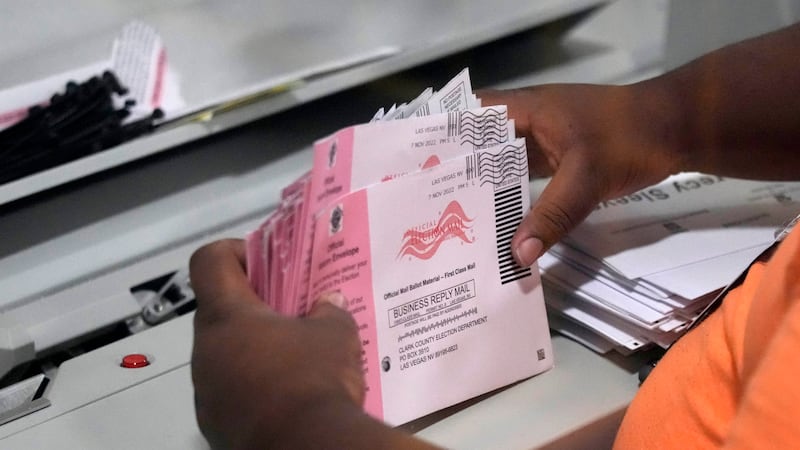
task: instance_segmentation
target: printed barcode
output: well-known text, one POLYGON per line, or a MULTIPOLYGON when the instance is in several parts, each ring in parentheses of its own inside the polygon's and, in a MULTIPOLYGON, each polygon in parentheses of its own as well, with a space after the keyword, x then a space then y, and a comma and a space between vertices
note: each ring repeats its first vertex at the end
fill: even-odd
POLYGON ((496 234, 497 247, 498 251, 499 273, 501 284, 506 284, 532 275, 530 267, 519 267, 514 260, 511 249, 511 240, 517 227, 522 220, 524 212, 522 205, 522 185, 517 185, 507 189, 496 191, 494 195, 496 234))
POLYGON ((424 104, 414 112, 415 117, 419 117, 426 116, 430 115, 430 108, 428 104, 424 104))
POLYGON ((459 111, 448 112, 448 116, 447 135, 448 137, 452 137, 456 136, 460 133, 460 129, 461 115, 459 111))
POLYGON ((472 154, 466 156, 466 178, 468 181, 474 179, 479 175, 479 171, 478 158, 479 154, 472 154))

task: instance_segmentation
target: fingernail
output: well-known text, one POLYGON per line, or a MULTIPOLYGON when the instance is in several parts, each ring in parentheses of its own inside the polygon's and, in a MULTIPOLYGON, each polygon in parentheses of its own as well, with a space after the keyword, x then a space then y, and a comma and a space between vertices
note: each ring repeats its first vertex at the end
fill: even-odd
POLYGON ((323 302, 327 302, 337 307, 342 309, 346 309, 348 305, 347 299, 339 292, 328 292, 321 295, 318 301, 323 302))
POLYGON ((543 249, 543 245, 542 241, 536 238, 531 237, 526 239, 516 247, 515 254, 518 264, 523 267, 529 267, 536 261, 541 254, 543 249))

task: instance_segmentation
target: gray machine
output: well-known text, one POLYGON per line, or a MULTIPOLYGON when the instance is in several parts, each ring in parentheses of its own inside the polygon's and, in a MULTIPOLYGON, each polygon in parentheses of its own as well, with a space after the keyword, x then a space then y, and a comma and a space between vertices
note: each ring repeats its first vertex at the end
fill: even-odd
MULTIPOLYGON (((175 448, 207 448, 195 422, 189 364, 192 341, 192 294, 186 271, 188 256, 201 245, 221 237, 240 237, 276 206, 280 189, 308 169, 312 141, 341 127, 367 120, 377 108, 408 99, 428 85, 439 86, 463 67, 470 66, 475 86, 509 87, 556 81, 624 83, 656 74, 663 68, 668 11, 667 2, 569 0, 509 1, 310 2, 185 0, 120 2, 10 0, 0 6, 0 38, 13 44, 0 49, 0 90, 103 58, 116 31, 134 17, 156 27, 161 33, 187 105, 195 114, 160 127, 155 133, 74 163, 0 186, 0 372, 5 382, 0 394, 0 448, 175 448), (134 370, 120 366, 124 356, 144 353, 151 364, 134 370), (303 74, 276 91, 268 82, 288 74, 303 74)), ((406 430, 450 448, 608 448, 626 407, 637 389, 636 373, 647 357, 601 356, 561 336, 554 334, 555 370, 405 425, 406 430)))

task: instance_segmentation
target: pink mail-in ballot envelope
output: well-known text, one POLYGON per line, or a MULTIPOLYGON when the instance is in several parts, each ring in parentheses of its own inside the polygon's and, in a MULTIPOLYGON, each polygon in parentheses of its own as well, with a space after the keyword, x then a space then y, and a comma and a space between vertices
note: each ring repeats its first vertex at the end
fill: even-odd
POLYGON ((511 256, 510 239, 529 206, 527 158, 523 139, 441 162, 438 166, 352 192, 334 201, 316 215, 309 290, 310 299, 326 291, 339 290, 350 300, 348 307, 359 326, 363 349, 363 366, 368 389, 365 405, 366 412, 391 424, 400 424, 552 368, 553 358, 538 269, 517 267, 511 256))
MULTIPOLYGON (((314 159, 308 200, 304 206, 306 210, 301 228, 301 261, 309 262, 314 224, 309 217, 345 194, 382 181, 387 181, 405 174, 423 169, 462 154, 513 140, 514 136, 513 121, 508 119, 506 106, 502 105, 413 118, 403 120, 356 125, 341 130, 326 138, 317 141, 314 145, 314 159)), ((299 278, 294 286, 306 286, 303 274, 308 274, 308 270, 297 270, 299 278)), ((304 292, 298 292, 297 302, 304 310, 307 298, 304 292)))

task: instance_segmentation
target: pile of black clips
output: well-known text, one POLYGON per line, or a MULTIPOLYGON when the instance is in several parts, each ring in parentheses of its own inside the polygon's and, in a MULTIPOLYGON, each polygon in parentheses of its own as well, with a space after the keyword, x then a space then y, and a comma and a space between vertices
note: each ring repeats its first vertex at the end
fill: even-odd
POLYGON ((108 71, 79 84, 73 81, 68 82, 64 92, 53 95, 48 104, 29 107, 27 118, 0 132, 0 184, 10 182, 118 145, 154 130, 164 115, 160 109, 154 110, 152 114, 144 118, 123 124, 136 102, 128 98, 118 110, 114 104, 115 95, 122 98, 129 93, 112 72, 108 71))

